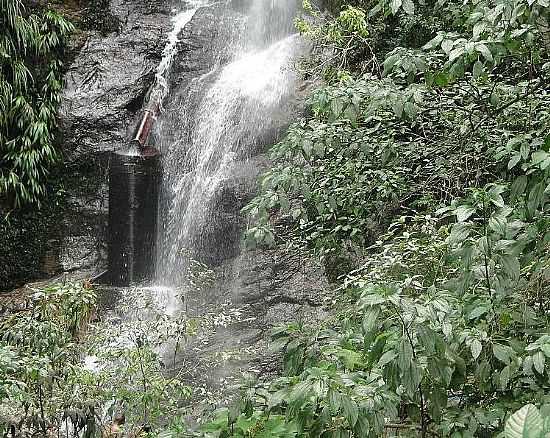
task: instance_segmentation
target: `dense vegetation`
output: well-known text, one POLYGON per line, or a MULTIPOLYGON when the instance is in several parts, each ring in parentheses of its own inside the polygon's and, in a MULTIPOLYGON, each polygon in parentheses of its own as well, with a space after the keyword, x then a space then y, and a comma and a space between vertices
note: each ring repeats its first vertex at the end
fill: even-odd
POLYGON ((63 49, 68 36, 73 29, 72 25, 61 16, 53 11, 39 7, 30 12, 25 7, 21 0, 1 0, 0 6, 0 204, 17 207, 26 204, 39 204, 46 193, 46 178, 52 165, 59 155, 54 144, 56 121, 56 113, 61 91, 63 49))
POLYGON ((0 407, 5 432, 48 435, 53 432, 89 436, 125 426, 126 432, 168 436, 240 437, 367 437, 371 436, 544 437, 550 429, 550 335, 548 327, 550 147, 548 77, 550 66, 550 3, 546 0, 481 0, 456 3, 445 1, 382 0, 378 1, 332 2, 334 14, 322 13, 305 1, 306 16, 297 20, 297 28, 313 42, 313 55, 300 66, 305 77, 321 77, 325 84, 309 98, 310 115, 292 125, 285 139, 273 147, 273 167, 262 179, 260 194, 245 208, 252 221, 246 240, 252 245, 288 245, 288 251, 306 250, 323 261, 339 295, 332 317, 313 327, 296 324, 274 330, 273 345, 285 357, 282 376, 246 389, 240 404, 220 412, 192 432, 183 425, 181 400, 190 394, 177 377, 167 377, 161 368, 156 348, 168 339, 185 337, 192 328, 187 321, 168 321, 160 314, 147 323, 137 317, 126 327, 97 325, 85 352, 95 359, 95 372, 82 365, 81 331, 93 317, 94 293, 83 285, 61 285, 36 293, 29 310, 3 321, 0 354, 0 407), (107 420, 123 406, 126 425, 107 420))
POLYGON ((185 336, 189 327, 185 320, 166 320, 165 315, 140 296, 133 297, 129 308, 121 308, 128 319, 127 323, 101 324, 95 319, 97 297, 90 284, 66 283, 53 285, 39 289, 27 297, 26 306, 11 310, 10 315, 0 320, 0 436, 69 436, 73 437, 116 436, 123 428, 133 436, 146 432, 152 425, 170 427, 174 430, 182 429, 181 404, 189 395, 189 388, 181 383, 180 375, 166 376, 158 353, 160 345, 185 336), (140 322, 136 307, 149 314, 149 319, 140 322))
MULTIPOLYGON (((235 420, 227 416, 220 436, 264 436, 252 433, 273 415, 284 415, 288 436, 364 437, 396 432, 410 436, 493 436, 502 431, 507 416, 527 402, 548 407, 550 349, 547 317, 549 220, 548 207, 550 151, 548 97, 548 2, 540 1, 418 2, 394 0, 343 6, 336 18, 328 18, 306 5, 317 20, 298 20, 299 29, 313 40, 316 49, 305 72, 324 76, 328 83, 310 98, 311 116, 293 125, 285 139, 273 148, 274 168, 263 177, 261 194, 246 208, 254 220, 248 236, 251 244, 291 241, 291 246, 309 249, 324 260, 328 271, 342 283, 342 297, 334 318, 319 327, 290 326, 276 332, 273 339, 285 354, 285 376, 249 394, 250 409, 235 420)), ((539 436, 537 432, 515 435, 509 430, 507 436, 539 436)))

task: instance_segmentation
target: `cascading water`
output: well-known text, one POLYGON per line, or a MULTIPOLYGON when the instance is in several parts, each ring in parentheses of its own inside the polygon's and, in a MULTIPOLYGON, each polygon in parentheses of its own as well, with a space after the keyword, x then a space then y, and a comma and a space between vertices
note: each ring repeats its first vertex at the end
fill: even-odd
POLYGON ((292 34, 292 24, 296 11, 296 0, 254 0, 250 2, 240 37, 223 48, 224 54, 231 53, 228 65, 218 65, 191 83, 184 85, 185 90, 173 90, 185 94, 186 100, 174 100, 177 104, 169 108, 169 113, 159 126, 158 132, 165 176, 163 188, 162 226, 160 236, 156 283, 178 288, 183 285, 190 261, 197 259, 212 265, 232 256, 238 246, 239 228, 235 222, 221 220, 217 210, 223 199, 223 183, 231 177, 236 163, 241 163, 251 157, 268 134, 278 128, 279 113, 284 104, 295 92, 296 80, 293 64, 300 50, 297 36, 292 34))
POLYGON ((193 18, 199 7, 203 6, 206 2, 199 0, 185 2, 188 8, 174 16, 172 20, 173 24, 173 29, 168 35, 168 42, 163 51, 162 55, 162 59, 157 68, 155 75, 155 83, 153 86, 148 100, 158 102, 162 105, 163 101, 169 93, 169 86, 168 84, 170 72, 170 68, 174 57, 177 52, 177 45, 179 41, 178 36, 187 23, 193 18))
POLYGON ((144 110, 153 109, 156 119, 150 144, 159 149, 162 162, 162 181, 155 276, 147 287, 121 290, 118 305, 114 312, 115 342, 123 343, 135 338, 161 335, 161 329, 143 334, 141 329, 143 321, 175 320, 179 332, 189 318, 199 320, 200 331, 181 351, 179 341, 166 334, 162 344, 163 360, 170 369, 187 369, 181 364, 188 360, 196 370, 204 370, 197 363, 206 362, 208 371, 200 373, 199 381, 207 375, 210 384, 228 387, 226 378, 236 379, 240 366, 225 360, 219 365, 205 354, 215 355, 230 350, 247 349, 248 339, 256 339, 259 328, 254 324, 258 316, 244 301, 243 292, 235 280, 244 265, 240 249, 243 226, 240 210, 254 189, 256 177, 264 161, 259 156, 273 143, 292 118, 298 81, 294 65, 305 49, 299 37, 293 33, 293 21, 299 0, 231 0, 221 3, 206 3, 185 3, 187 9, 175 16, 174 25, 144 110), (216 277, 206 289, 197 286, 196 282, 209 276, 194 272, 196 266, 216 277), (242 180, 246 181, 248 190, 234 189, 242 180), (242 326, 247 320, 251 326, 242 326))
MULTIPOLYGON (((216 208, 216 195, 223 180, 230 175, 232 163, 240 159, 246 159, 247 147, 253 146, 258 135, 270 128, 270 117, 278 108, 280 101, 288 92, 289 77, 293 73, 287 68, 292 57, 295 37, 289 37, 259 52, 246 55, 225 67, 206 94, 196 114, 196 129, 192 136, 185 163, 170 160, 170 153, 165 158, 165 164, 171 177, 166 183, 165 189, 172 198, 167 215, 163 252, 159 262, 159 278, 173 286, 178 285, 185 270, 181 263, 186 261, 186 255, 207 260, 218 259, 217 254, 202 254, 210 248, 208 228, 217 225, 210 223, 213 219, 211 210, 216 208)), ((217 248, 216 252, 223 252, 223 248, 217 248)))

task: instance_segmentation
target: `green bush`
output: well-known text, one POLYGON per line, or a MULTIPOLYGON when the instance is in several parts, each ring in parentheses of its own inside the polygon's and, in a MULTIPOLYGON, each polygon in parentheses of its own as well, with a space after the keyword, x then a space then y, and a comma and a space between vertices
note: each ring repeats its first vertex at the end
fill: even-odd
POLYGON ((288 242, 325 258, 348 254, 354 268, 345 267, 334 317, 312 328, 293 325, 274 332, 274 344, 285 354, 285 376, 258 387, 250 396, 251 412, 286 416, 288 424, 297 424, 297 437, 374 437, 398 428, 400 436, 494 436, 503 430, 508 415, 526 403, 548 405, 548 361, 550 354, 547 307, 550 230, 550 118, 546 88, 550 60, 547 43, 550 4, 544 0, 529 2, 517 1, 435 2, 431 21, 423 29, 434 29, 421 47, 406 34, 395 37, 401 44, 386 51, 379 38, 423 17, 425 4, 399 0, 381 1, 353 14, 354 21, 342 20, 342 14, 325 22, 299 22, 300 28, 326 56, 320 62, 328 82, 310 100, 311 116, 293 125, 285 139, 273 148, 274 167, 262 179, 260 193, 245 210, 252 217, 247 239, 252 246, 288 242), (360 62, 349 62, 349 54, 367 52, 370 69, 360 62), (362 38, 357 37, 357 20, 361 21, 362 38))
POLYGON ((68 36, 73 29, 73 25, 53 11, 39 9, 33 13, 28 13, 21 0, 1 0, 0 6, 0 200, 3 204, 17 207, 29 203, 40 204, 40 200, 46 193, 46 180, 50 167, 59 158, 54 143, 56 123, 56 113, 62 87, 63 48, 68 36))

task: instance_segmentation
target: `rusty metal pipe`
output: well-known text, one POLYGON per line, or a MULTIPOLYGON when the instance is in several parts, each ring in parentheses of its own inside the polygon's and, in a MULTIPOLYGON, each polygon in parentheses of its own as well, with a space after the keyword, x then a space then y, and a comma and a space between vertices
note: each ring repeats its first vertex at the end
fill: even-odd
POLYGON ((131 143, 137 143, 140 149, 144 148, 146 144, 155 121, 160 109, 160 106, 158 102, 154 102, 150 107, 145 110, 143 116, 134 136, 131 143))

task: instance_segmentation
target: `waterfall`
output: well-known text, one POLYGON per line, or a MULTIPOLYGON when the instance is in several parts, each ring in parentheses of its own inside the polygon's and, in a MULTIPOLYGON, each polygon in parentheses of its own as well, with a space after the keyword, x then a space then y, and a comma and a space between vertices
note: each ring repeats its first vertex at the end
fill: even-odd
POLYGON ((169 79, 170 69, 174 56, 177 52, 177 45, 179 41, 179 35, 182 30, 193 17, 197 11, 199 7, 204 5, 204 1, 194 0, 186 3, 189 8, 178 13, 172 18, 173 26, 172 30, 168 35, 168 41, 162 53, 162 58, 155 72, 155 82, 148 100, 162 102, 169 93, 169 88, 168 83, 169 79))
POLYGON ((222 216, 219 211, 224 195, 224 182, 230 178, 237 167, 250 159, 265 136, 278 127, 281 108, 294 95, 296 84, 294 64, 300 51, 299 37, 293 34, 293 18, 296 12, 297 0, 252 0, 249 5, 240 37, 221 48, 230 60, 227 64, 218 63, 210 70, 188 84, 180 84, 185 90, 174 89, 170 92, 186 98, 174 98, 174 102, 157 128, 157 138, 163 161, 164 177, 157 263, 156 284, 175 288, 184 286, 185 276, 193 259, 215 264, 233 255, 240 237, 238 218, 233 219, 222 216))
MULTIPOLYGON (((298 84, 295 64, 305 49, 292 24, 298 0, 232 0, 216 3, 184 2, 183 11, 174 15, 173 24, 147 103, 154 101, 163 106, 155 123, 151 144, 160 150, 163 168, 155 276, 150 284, 118 290, 112 297, 116 304, 104 319, 110 345, 123 346, 134 345, 136 339, 147 338, 158 351, 167 370, 182 370, 187 359, 194 365, 187 371, 198 374, 190 376, 212 387, 223 387, 225 393, 235 393, 228 382, 235 382, 241 370, 241 359, 216 361, 204 354, 244 349, 257 338, 256 320, 261 316, 246 302, 246 286, 240 287, 237 273, 248 272, 246 253, 239 251, 244 225, 240 210, 252 193, 263 159, 259 156, 273 143, 293 117, 294 101, 298 84), (199 332, 180 345, 180 339, 190 320, 200 321, 199 332), (224 276, 213 275, 213 282, 206 288, 194 287, 220 267, 224 276), (231 181, 245 179, 251 190, 231 189, 231 181), (167 322, 178 334, 164 332, 160 327, 167 322), (150 322, 158 324, 157 330, 151 330, 150 322), (206 267, 206 275, 194 271, 206 267)), ((96 356, 92 355, 84 359, 90 370, 97 367, 96 356)))

